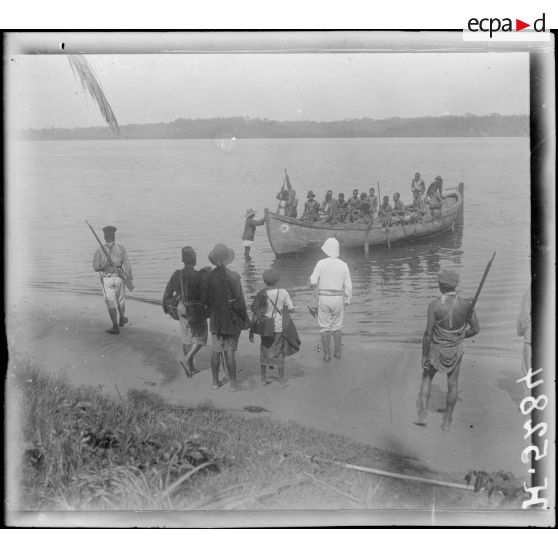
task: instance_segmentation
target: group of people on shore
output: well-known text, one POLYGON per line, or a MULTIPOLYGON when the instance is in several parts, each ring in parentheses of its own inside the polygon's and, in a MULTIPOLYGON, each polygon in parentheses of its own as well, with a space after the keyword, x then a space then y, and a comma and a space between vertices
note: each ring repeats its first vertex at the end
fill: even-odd
MULTIPOLYGON (((249 317, 239 274, 227 267, 235 258, 234 250, 221 243, 214 246, 207 257, 212 265, 196 270, 197 253, 188 245, 181 249, 182 268, 174 271, 164 290, 162 310, 180 323, 184 359, 180 361, 188 378, 199 372, 195 367, 194 358, 211 336, 211 365, 213 388, 219 389, 226 380, 219 375, 221 363, 233 392, 239 389, 235 354, 242 331, 248 330, 249 342, 254 342, 255 335, 260 335, 260 378, 262 386, 269 383, 268 369, 277 369, 280 387, 287 387, 284 371, 285 357, 298 352, 301 342, 291 317, 295 307, 287 290, 280 287, 280 277, 274 269, 263 272, 263 288, 256 294, 249 317)), ((438 279, 441 296, 429 304, 427 324, 423 339, 422 364, 423 373, 418 402, 418 417, 415 424, 425 427, 432 380, 437 371, 448 376, 448 393, 443 428, 448 431, 457 398, 457 385, 463 354, 463 340, 479 333, 478 321, 471 302, 456 295, 459 276, 453 271, 441 270, 438 279)), ((333 357, 341 359, 344 308, 352 301, 352 282, 348 266, 339 256, 339 241, 335 238, 328 238, 321 248, 326 257, 317 262, 308 281, 316 296, 316 307, 308 309, 317 320, 320 331, 323 359, 326 363, 331 360, 333 339, 333 357)), ((105 241, 94 254, 93 268, 99 275, 112 326, 106 333, 117 334, 129 322, 125 314, 125 281, 132 281, 132 270, 125 248, 115 242, 116 227, 108 226, 103 229, 105 241)), ((251 219, 256 213, 249 209, 251 219)))
MULTIPOLYGON (((368 193, 353 189, 351 198, 345 199, 344 193, 339 193, 335 199, 332 190, 327 190, 323 201, 319 203, 312 189, 308 191, 302 214, 299 218, 304 221, 312 221, 320 224, 357 223, 371 224, 377 215, 384 226, 390 226, 394 216, 403 217, 407 214, 424 212, 427 207, 432 211, 439 210, 443 202, 442 193, 443 178, 438 175, 427 189, 421 175, 417 172, 411 182, 412 204, 407 206, 402 202, 400 192, 394 192, 391 204, 389 196, 384 196, 380 205, 374 186, 369 189, 368 193)), ((279 201, 277 212, 291 218, 298 218, 298 200, 289 180, 282 187, 276 197, 279 201)))

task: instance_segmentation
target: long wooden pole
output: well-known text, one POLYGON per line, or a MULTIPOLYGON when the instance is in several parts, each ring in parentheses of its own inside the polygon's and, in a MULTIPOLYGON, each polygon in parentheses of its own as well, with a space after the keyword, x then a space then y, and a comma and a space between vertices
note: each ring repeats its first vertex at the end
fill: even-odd
POLYGON ((404 480, 408 480, 439 486, 459 489, 461 490, 474 491, 474 486, 443 481, 421 477, 411 476, 393 472, 370 468, 362 466, 354 465, 325 458, 306 455, 304 456, 315 461, 332 464, 353 470, 404 480))

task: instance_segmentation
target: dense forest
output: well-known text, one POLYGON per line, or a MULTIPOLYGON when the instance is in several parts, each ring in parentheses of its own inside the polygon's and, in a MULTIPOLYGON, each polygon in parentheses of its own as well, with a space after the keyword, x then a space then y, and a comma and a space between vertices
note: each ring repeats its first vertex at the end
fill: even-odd
MULTIPOLYGON (((493 114, 482 116, 473 115, 408 118, 391 118, 380 120, 366 118, 327 122, 307 121, 278 121, 263 119, 239 117, 199 119, 186 119, 180 118, 170 123, 135 124, 120 126, 121 138, 128 139, 191 139, 234 138, 328 138, 403 137, 513 137, 529 135, 529 115, 507 115, 493 114)), ((17 135, 20 139, 39 140, 74 140, 109 139, 116 138, 107 126, 77 128, 53 128, 22 130, 17 135)))

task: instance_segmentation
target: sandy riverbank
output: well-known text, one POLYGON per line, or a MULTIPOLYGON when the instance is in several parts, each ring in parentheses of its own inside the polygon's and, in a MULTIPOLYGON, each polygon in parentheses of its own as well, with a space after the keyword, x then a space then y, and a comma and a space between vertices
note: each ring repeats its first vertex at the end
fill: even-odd
POLYGON ((259 385, 258 343, 250 344, 246 333, 242 335, 237 356, 242 391, 231 393, 226 386, 217 391, 212 389, 209 368, 209 348, 202 349, 196 364, 204 370, 191 379, 186 378, 178 362, 181 350, 178 324, 165 315, 159 306, 131 301, 126 308, 131 322, 118 336, 107 336, 108 316, 102 297, 52 293, 45 291, 28 291, 6 304, 9 345, 51 374, 65 373, 74 384, 100 385, 108 392, 124 393, 131 388, 153 390, 171 403, 191 405, 210 401, 219 407, 240 408, 246 405, 257 405, 269 410, 274 418, 293 421, 325 431, 335 433, 418 460, 430 468, 462 474, 471 468, 493 471, 503 469, 524 477, 526 468, 519 458, 524 447, 522 424, 525 420, 518 408, 518 402, 524 395, 523 386, 515 382, 521 376, 520 359, 467 352, 461 373, 460 393, 451 432, 441 431, 441 415, 437 410, 444 405, 446 393, 445 378, 436 378, 431 399, 428 428, 413 426, 420 375, 420 347, 406 344, 371 343, 346 338, 342 360, 324 363, 317 349, 319 335, 303 335, 301 352, 287 360, 286 374, 290 385, 282 391, 276 381, 265 387, 259 385))

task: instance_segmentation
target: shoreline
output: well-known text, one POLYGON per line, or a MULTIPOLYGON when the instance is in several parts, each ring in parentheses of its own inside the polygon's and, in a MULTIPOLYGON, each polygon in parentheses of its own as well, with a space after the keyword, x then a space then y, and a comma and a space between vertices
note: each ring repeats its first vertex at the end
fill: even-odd
POLYGON ((464 475, 470 468, 491 471, 503 469, 522 477, 526 472, 520 458, 524 445, 522 424, 524 420, 517 403, 524 395, 522 385, 515 382, 521 375, 521 361, 508 356, 477 354, 467 345, 460 380, 460 399, 457 404, 451 432, 441 431, 441 416, 436 410, 445 403, 446 381, 438 376, 434 379, 427 429, 411 424, 416 417, 416 400, 420 383, 420 346, 380 340, 373 342, 354 341, 349 334, 344 337, 343 356, 340 361, 324 363, 318 351, 319 332, 301 334, 302 345, 299 353, 286 359, 285 375, 290 385, 282 391, 275 380, 267 387, 259 386, 259 342, 250 345, 246 331, 241 335, 237 357, 238 375, 244 390, 232 394, 226 386, 218 390, 212 390, 209 368, 210 347, 203 347, 197 359, 197 367, 203 371, 188 380, 178 362, 181 351, 178 323, 166 316, 157 304, 129 300, 126 310, 131 322, 116 337, 104 333, 110 322, 102 296, 51 293, 37 289, 25 289, 16 300, 7 299, 7 330, 10 353, 24 356, 50 374, 66 376, 73 384, 101 386, 114 396, 132 389, 145 389, 159 394, 171 404, 192 405, 209 403, 221 408, 238 409, 250 404, 264 407, 273 418, 297 423, 333 433, 419 461, 432 469, 464 475))

